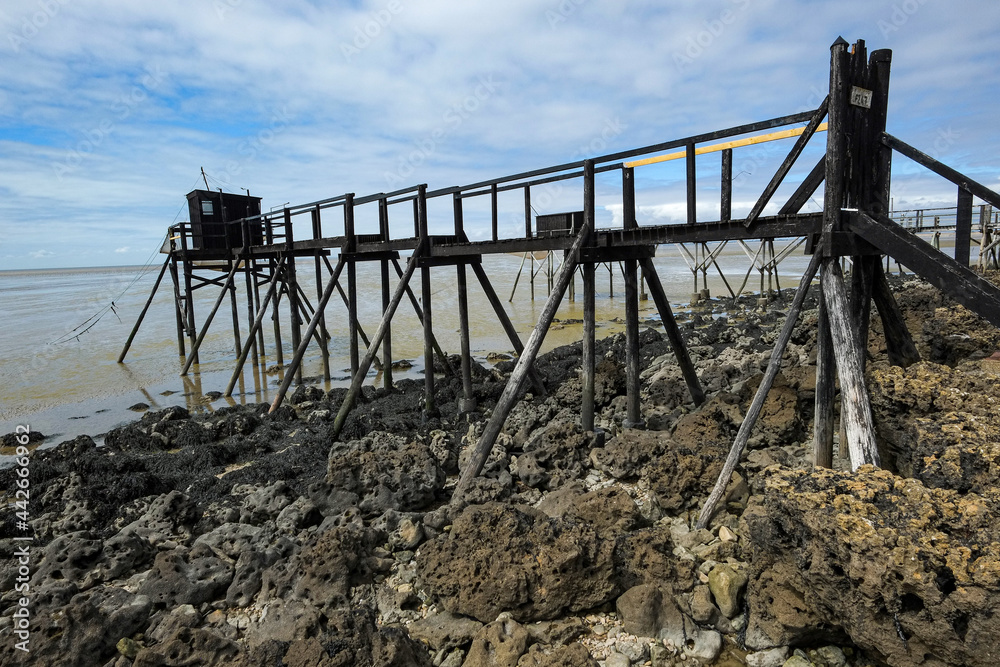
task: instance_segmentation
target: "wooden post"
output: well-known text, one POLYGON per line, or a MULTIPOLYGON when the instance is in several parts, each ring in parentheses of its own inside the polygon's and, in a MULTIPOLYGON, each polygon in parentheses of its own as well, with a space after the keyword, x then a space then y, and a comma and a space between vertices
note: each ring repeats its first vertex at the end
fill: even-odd
POLYGON ((840 227, 841 209, 843 205, 844 187, 844 159, 846 151, 846 137, 844 131, 847 112, 847 83, 848 43, 842 38, 838 38, 831 47, 830 91, 828 101, 828 118, 827 147, 825 165, 825 176, 826 186, 824 200, 824 216, 822 240, 821 244, 827 253, 832 247, 833 232, 840 227))
POLYGON ((686 181, 687 203, 687 220, 688 224, 694 224, 697 222, 696 199, 696 155, 694 142, 686 145, 686 181))
POLYGON ((186 332, 192 347, 191 355, 194 359, 194 363, 198 363, 197 351, 194 346, 197 336, 193 301, 194 301, 192 280, 193 272, 193 267, 191 262, 186 257, 183 262, 183 267, 185 290, 184 300, 186 321, 186 332))
POLYGON ((640 365, 638 305, 637 259, 625 259, 624 266, 626 329, 626 368, 627 402, 625 428, 642 428, 646 425, 641 416, 640 399, 640 365))
MULTIPOLYGON (((318 308, 321 313, 319 327, 321 342, 320 348, 322 358, 323 376, 325 383, 331 380, 329 347, 328 342, 330 337, 326 327, 325 308, 318 308)), ((322 301, 323 292, 322 283, 323 272, 322 251, 316 250, 314 256, 315 272, 318 303, 322 301)), ((321 215, 319 204, 311 211, 313 234, 313 240, 322 238, 321 215)))
MULTIPOLYGON (((286 264, 286 282, 290 313, 290 321, 293 350, 297 350, 301 342, 301 317, 300 313, 294 245, 293 230, 289 209, 285 208, 283 212, 288 256, 286 264)), ((301 365, 295 369, 296 381, 301 385, 302 377, 301 365)))
POLYGON ((308 346, 309 340, 315 333, 327 305, 337 283, 345 262, 342 256, 333 274, 329 280, 318 301, 317 308, 308 324, 304 338, 296 349, 289 369, 285 374, 282 382, 268 412, 273 414, 281 404, 292 382, 293 371, 301 366, 301 362, 308 346))
MULTIPOLYGON (((446 355, 440 347, 432 333, 432 346, 447 375, 453 376, 454 372, 446 355)), ((424 318, 423 311, 415 295, 408 285, 405 289, 416 316, 423 328, 424 318)), ((404 273, 396 259, 392 260, 396 273, 401 278, 404 273)))
POLYGON ((886 345, 890 364, 905 368, 920 361, 920 356, 905 322, 902 312, 892 293, 885 275, 879 266, 874 273, 873 288, 873 298, 881 320, 886 340, 886 345))
POLYGON ((198 351, 217 312, 223 300, 224 300, 235 275, 238 265, 233 263, 216 301, 213 306, 192 348, 192 352, 186 361, 180 374, 181 376, 185 376, 194 362, 198 355, 198 351))
POLYGON ((281 276, 280 281, 272 302, 272 321, 274 330, 275 344, 275 356, 278 367, 282 368, 284 364, 282 334, 280 324, 280 315, 279 304, 282 293, 287 289, 284 283, 283 269, 278 269, 273 259, 270 261, 274 275, 281 276))
MULTIPOLYGON (((470 338, 467 272, 465 263, 461 263, 456 266, 457 276, 458 304, 460 332, 461 358, 461 370, 463 389, 463 395, 458 401, 459 414, 469 413, 476 409, 476 400, 474 394, 472 382, 472 365, 470 338)), ((453 211, 455 235, 458 239, 467 240, 464 228, 463 202, 460 193, 455 192, 453 196, 453 211)))
POLYGON ((420 258, 425 251, 426 243, 421 243, 414 251, 407 264, 406 270, 402 274, 388 306, 367 350, 360 363, 358 371, 352 378, 352 383, 335 419, 331 434, 331 439, 336 440, 339 436, 345 421, 359 393, 376 354, 378 347, 381 343, 391 320, 403 296, 407 291, 408 284, 420 258))
MULTIPOLYGON (((525 227, 525 238, 530 239, 532 236, 532 221, 531 216, 532 212, 531 207, 531 198, 530 185, 526 185, 524 189, 524 205, 525 227)), ((534 293, 532 289, 532 300, 534 297, 534 293)), ((533 275, 532 273, 532 287, 533 285, 533 275)))
POLYGON ((814 254, 802 278, 787 315, 786 320, 773 349, 770 361, 753 400, 743 420, 720 475, 699 516, 697 527, 701 529, 706 528, 727 487, 732 474, 738 463, 768 394, 780 369, 782 355, 790 339, 800 311, 811 282, 815 275, 820 262, 820 255, 814 254))
POLYGON ((495 182, 491 187, 491 237, 495 243, 498 239, 498 223, 499 219, 498 204, 498 187, 495 182))
POLYGON ((596 370, 595 351, 596 326, 595 321, 595 265, 592 261, 583 265, 584 304, 583 313, 582 368, 582 389, 581 426, 584 431, 594 431, 595 419, 595 374, 596 370))
POLYGON ((528 373, 537 355, 545 336, 565 293, 570 278, 575 270, 581 249, 589 237, 588 230, 584 228, 579 232, 573 245, 567 253, 556 278, 554 290, 547 300, 539 319, 525 345, 524 353, 519 357, 488 422, 476 445, 471 458, 462 472, 452 499, 453 504, 459 502, 482 469, 502 428, 514 405, 520 397, 528 377, 528 373))
POLYGON ((879 457, 875 441, 874 430, 868 394, 865 386, 861 347, 857 331, 850 313, 850 306, 839 263, 836 258, 828 258, 823 261, 822 281, 824 301, 827 309, 841 391, 841 418, 846 429, 852 471, 865 464, 880 465, 879 457))
POLYGON ((283 266, 285 259, 282 255, 276 266, 265 297, 257 311, 254 321, 248 333, 248 338, 243 348, 225 392, 225 396, 231 396, 236 383, 240 376, 244 365, 249 354, 255 336, 262 325, 268 304, 275 295, 280 278, 280 271, 283 266))
MULTIPOLYGON (((247 317, 248 326, 251 325, 255 318, 255 310, 256 280, 254 275, 255 263, 249 249, 251 237, 249 223, 245 218, 242 222, 242 234, 245 241, 243 251, 243 264, 245 281, 246 285, 247 317)), ((252 343, 253 365, 256 366, 259 364, 257 339, 251 335, 252 343)))
POLYGON ((955 240, 955 260, 967 267, 970 263, 971 254, 970 250, 973 206, 973 194, 968 190, 959 185, 957 206, 955 240))
POLYGON ((644 272, 644 278, 660 315, 662 324, 686 382, 690 394, 695 405, 700 405, 705 402, 706 397, 698 378, 696 369, 691 361, 681 336, 680 330, 672 313, 670 305, 651 259, 639 260, 644 272))
POLYGON ((349 325, 350 366, 352 375, 356 373, 360 362, 359 345, 358 304, 356 263, 353 258, 356 247, 355 222, 354 214, 353 193, 348 193, 344 205, 345 234, 346 238, 345 249, 349 256, 349 260, 347 264, 347 302, 349 325))
MULTIPOLYGON (((237 295, 236 283, 235 278, 230 283, 229 292, 234 335, 234 350, 242 350, 237 295)), ((239 258, 232 260, 235 267, 238 268, 239 262, 239 258)))
POLYGON ((726 223, 731 221, 732 189, 732 158, 733 152, 731 148, 726 148, 721 153, 721 190, 720 213, 720 221, 726 223))
MULTIPOLYGON (((391 339, 391 323, 385 327, 383 339, 383 363, 382 367, 383 377, 383 386, 386 391, 391 391, 393 386, 392 350, 391 339)), ((389 262, 385 259, 380 260, 381 276, 382 310, 383 317, 388 309, 391 299, 389 283, 389 262)), ((381 197, 378 202, 380 238, 384 242, 388 242, 390 238, 388 207, 388 201, 387 197, 381 197)))
POLYGON ((160 271, 148 298, 117 360, 118 363, 123 363, 125 357, 152 302, 156 292, 172 259, 168 256, 163 265, 160 271))
MULTIPOLYGON (((383 379, 383 386, 386 391, 391 391, 393 387, 392 348, 391 347, 391 327, 387 326, 384 334, 382 346, 383 348, 382 353, 383 363, 382 367, 383 379)), ((381 267, 381 278, 382 310, 383 318, 387 311, 390 303, 389 274, 389 261, 384 259, 380 261, 381 267)))
MULTIPOLYGON (((430 267, 424 263, 421 267, 421 277, 424 343, 424 361, 425 365, 424 376, 425 393, 424 402, 424 418, 438 416, 435 404, 434 353, 434 339, 432 323, 432 289, 430 267)), ((428 227, 426 200, 426 185, 421 184, 418 190, 418 214, 419 236, 423 245, 428 246, 430 242, 428 227)))
POLYGON ((835 384, 835 361, 833 357, 833 347, 826 307, 821 296, 819 307, 817 346, 816 378, 814 414, 814 466, 831 468, 833 465, 833 451, 835 384))

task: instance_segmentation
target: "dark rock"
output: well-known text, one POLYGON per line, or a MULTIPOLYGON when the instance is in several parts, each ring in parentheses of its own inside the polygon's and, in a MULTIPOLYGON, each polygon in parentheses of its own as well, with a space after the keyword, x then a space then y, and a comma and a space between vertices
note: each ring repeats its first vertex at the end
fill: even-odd
POLYGON ((386 434, 378 434, 347 444, 335 444, 329 455, 327 482, 335 488, 361 496, 358 507, 366 517, 378 516, 387 510, 410 511, 421 509, 433 502, 437 493, 444 485, 445 475, 434 455, 427 446, 416 442, 409 442, 403 438, 386 434))
POLYGON ((517 667, 519 659, 527 650, 530 636, 524 627, 512 619, 493 621, 482 628, 476 636, 466 657, 463 667, 517 667))
POLYGON ((181 548, 159 553, 149 574, 138 590, 139 594, 148 596, 155 608, 162 609, 185 604, 197 605, 223 597, 233 578, 233 568, 225 562, 213 556, 205 556, 188 558, 181 548))
POLYGON ((299 600, 315 606, 326 613, 350 605, 351 588, 363 582, 367 582, 372 572, 372 554, 376 546, 384 543, 385 535, 376 531, 353 524, 331 529, 311 537, 309 542, 297 553, 265 570, 259 599, 263 601, 278 600, 299 600))
POLYGON ((411 638, 425 643, 436 651, 444 649, 463 648, 468 646, 483 627, 483 623, 476 620, 442 611, 410 624, 407 629, 411 638))
POLYGON ((99 586, 76 595, 55 614, 55 609, 36 609, 32 620, 30 650, 22 664, 43 665, 47 667, 84 667, 95 664, 103 664, 117 654, 115 646, 121 638, 130 636, 146 626, 151 605, 147 597, 135 595, 117 587, 99 586))
POLYGON ((550 648, 537 645, 530 646, 528 652, 518 661, 518 667, 599 667, 599 663, 590 653, 584 645, 575 642, 564 646, 550 648))
POLYGON ((985 495, 925 488, 919 481, 899 478, 886 471, 863 467, 853 474, 820 469, 810 472, 769 468, 764 497, 755 497, 743 518, 753 553, 747 596, 751 611, 747 642, 759 648, 818 641, 842 631, 856 644, 894 667, 954 664, 984 665, 996 663, 997 616, 993 613, 1000 601, 1000 531, 995 520, 1000 498, 995 490, 985 495))
POLYGON ((231 664, 239 653, 238 645, 205 629, 194 629, 182 628, 170 639, 162 644, 142 649, 136 656, 134 667, 179 667, 189 665, 197 665, 207 667, 213 667, 231 664))
POLYGON ((508 611, 520 621, 551 619, 563 613, 590 609, 613 599, 619 591, 613 566, 614 540, 600 537, 593 527, 551 519, 540 512, 526 507, 509 507, 492 503, 487 505, 471 506, 455 519, 451 532, 423 545, 417 559, 418 576, 425 590, 438 598, 449 611, 474 617, 484 622, 494 620, 501 611, 508 611))

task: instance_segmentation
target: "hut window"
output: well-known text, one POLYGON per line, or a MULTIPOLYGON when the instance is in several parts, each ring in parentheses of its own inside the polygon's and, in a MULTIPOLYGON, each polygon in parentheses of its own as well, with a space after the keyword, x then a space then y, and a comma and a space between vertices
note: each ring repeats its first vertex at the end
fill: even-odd
POLYGON ((214 214, 214 208, 212 200, 201 200, 201 206, 202 214, 210 216, 214 214))

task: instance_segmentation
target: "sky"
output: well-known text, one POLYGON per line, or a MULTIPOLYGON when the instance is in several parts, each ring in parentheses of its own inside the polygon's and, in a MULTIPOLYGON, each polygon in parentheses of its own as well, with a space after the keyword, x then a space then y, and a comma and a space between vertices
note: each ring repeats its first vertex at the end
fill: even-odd
MULTIPOLYGON (((185 193, 203 186, 202 167, 212 188, 261 196, 264 209, 314 201, 354 191, 359 196, 425 183, 432 189, 459 185, 816 108, 828 89, 830 46, 839 36, 893 52, 888 131, 994 189, 1000 189, 1000 139, 996 130, 1000 96, 1000 2, 946 0, 762 0, 672 1, 528 0, 445 2, 437 0, 356 0, 348 2, 233 0, 5 0, 0 7, 0 270, 142 264, 154 259, 169 224, 187 219, 185 193)), ((641 224, 684 220, 683 166, 681 162, 636 173, 641 224)), ((955 187, 898 156, 893 163, 895 208, 954 206, 955 187)), ((791 144, 778 142, 735 155, 734 214, 750 207, 791 144)), ((699 158, 699 220, 718 216, 718 157, 699 158)), ((620 187, 605 177, 598 185, 599 226, 620 221, 620 187)), ((580 192, 568 186, 538 196, 538 213, 573 209, 580 192)), ((517 233, 520 201, 504 198, 501 233, 517 233)), ((439 200, 432 209, 432 232, 450 224, 439 200)), ((483 235, 484 211, 472 204, 470 233, 483 235)), ((803 158, 800 174, 813 165, 821 143, 803 158)))

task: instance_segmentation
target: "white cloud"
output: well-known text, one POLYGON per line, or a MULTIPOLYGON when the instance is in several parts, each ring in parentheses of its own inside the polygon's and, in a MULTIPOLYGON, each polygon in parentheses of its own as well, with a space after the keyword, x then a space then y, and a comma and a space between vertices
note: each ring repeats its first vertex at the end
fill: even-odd
POLYGON ((122 247, 116 248, 114 252, 120 254, 128 252, 131 248, 129 246, 126 246, 122 247))
MULTIPOLYGON (((65 4, 30 36, 21 30, 40 9, 37 0, 5 1, 0 34, 19 36, 17 52, 3 39, 5 66, 0 92, 0 231, 10 239, 4 250, 25 259, 43 236, 60 257, 99 257, 110 248, 153 248, 176 215, 186 218, 183 195, 200 182, 199 168, 265 198, 265 206, 314 200, 350 191, 365 194, 386 189, 386 174, 405 172, 404 181, 443 187, 566 162, 594 143, 610 120, 619 119, 625 130, 603 140, 611 152, 798 111, 817 104, 828 79, 829 46, 840 32, 846 39, 867 38, 868 48, 894 48, 889 131, 917 146, 932 151, 943 129, 956 137, 940 156, 958 168, 983 169, 982 181, 993 182, 992 156, 1000 152, 1000 141, 992 130, 998 83, 1000 4, 980 3, 975 12, 956 12, 941 3, 913 3, 920 8, 900 19, 890 5, 851 0, 833 4, 802 0, 725 0, 721 3, 619 3, 536 1, 446 3, 440 0, 376 0, 315 6, 305 0, 276 5, 255 1, 140 3, 110 0, 65 4), (473 97, 484 76, 497 82, 496 90, 463 115, 454 107, 473 97), (275 128, 276 115, 288 120, 275 128)), ((640 196, 651 219, 673 219, 674 193, 656 190, 640 196)), ((930 180, 936 191, 922 193, 928 198, 951 189, 930 180)), ((699 197, 699 212, 710 216, 707 195, 699 197)))

